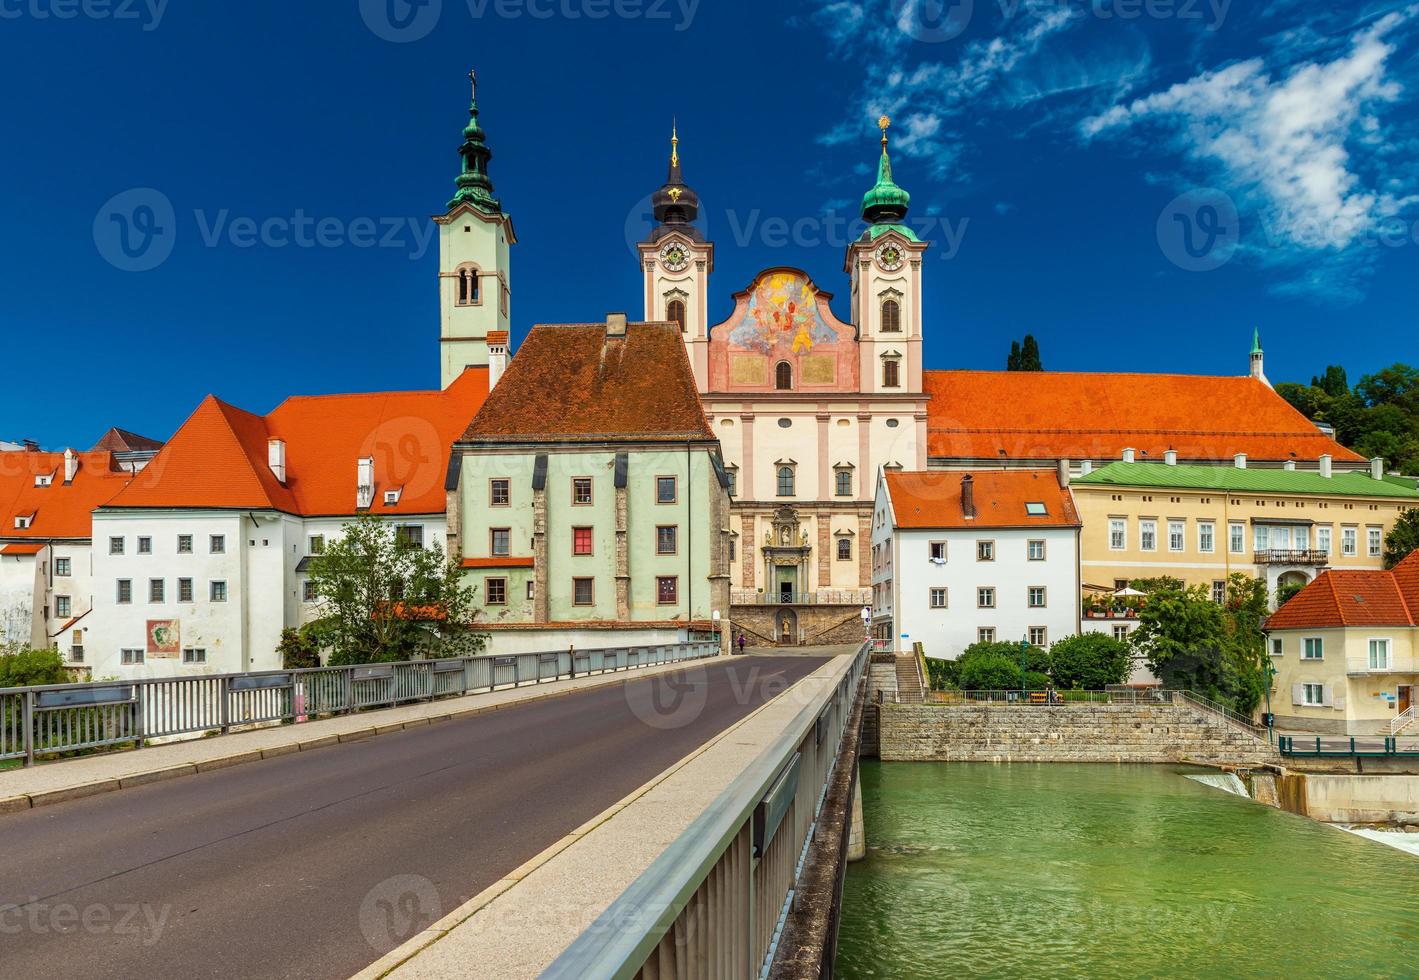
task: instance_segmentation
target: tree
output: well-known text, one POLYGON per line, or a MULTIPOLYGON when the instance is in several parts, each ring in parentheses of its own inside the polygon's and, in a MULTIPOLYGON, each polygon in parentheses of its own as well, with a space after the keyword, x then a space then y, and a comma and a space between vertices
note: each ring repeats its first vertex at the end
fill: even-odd
POLYGON ((55 648, 37 650, 24 647, 7 645, 0 649, 0 688, 44 685, 68 683, 71 679, 64 667, 61 653, 55 648))
POLYGON ((961 689, 970 691, 1019 690, 1023 687, 1018 655, 1012 659, 998 652, 986 652, 967 660, 959 661, 958 680, 961 689))
POLYGON ((1385 540, 1384 567, 1391 570, 1413 552, 1419 549, 1419 510, 1410 508, 1401 513, 1385 540))
POLYGON ((320 667, 320 652, 322 645, 317 638, 319 630, 310 628, 313 624, 306 624, 299 629, 289 628, 284 629, 276 651, 282 655, 282 669, 291 670, 320 667))
POLYGON ((1247 715, 1255 709, 1270 682, 1261 623, 1268 609, 1265 582, 1238 572, 1228 578, 1225 599, 1221 606, 1212 600, 1207 585, 1184 587, 1162 586, 1148 593, 1139 615, 1139 626, 1132 638, 1136 650, 1142 654, 1151 671, 1168 687, 1191 689, 1247 715))
POLYGON ((343 536, 328 544, 324 553, 311 561, 310 580, 321 600, 321 616, 311 634, 330 650, 329 665, 373 663, 469 655, 483 650, 487 638, 473 629, 473 589, 464 586, 458 563, 446 557, 441 548, 427 549, 404 540, 392 524, 367 514, 344 526, 343 536))
POLYGON ((1308 417, 1333 427, 1339 442, 1366 456, 1384 458, 1391 466, 1404 471, 1419 469, 1419 368, 1397 363, 1363 378, 1351 389, 1344 368, 1336 365, 1328 366, 1322 375, 1312 377, 1310 385, 1282 383, 1275 389, 1287 402, 1308 417))
POLYGON ((1039 347, 1033 335, 1027 334, 1024 338, 1023 343, 1012 341, 1011 350, 1007 360, 1007 371, 1044 371, 1043 367, 1039 347))
POLYGON ((1087 633, 1060 639, 1050 648, 1051 678, 1055 686, 1062 689, 1101 690, 1109 685, 1124 683, 1132 669, 1132 654, 1128 644, 1102 633, 1087 633))
POLYGON ((1311 386, 1319 389, 1332 398, 1344 397, 1349 394, 1350 389, 1346 371, 1341 365, 1329 365, 1321 376, 1312 378, 1311 386))
POLYGON ((1026 334, 1022 343, 1020 359, 1020 370, 1040 372, 1044 370, 1039 347, 1032 334, 1026 334))

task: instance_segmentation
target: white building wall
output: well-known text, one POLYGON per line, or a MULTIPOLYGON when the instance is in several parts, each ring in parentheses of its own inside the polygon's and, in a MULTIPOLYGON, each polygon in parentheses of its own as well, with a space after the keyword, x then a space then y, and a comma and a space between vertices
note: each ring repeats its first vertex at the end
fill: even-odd
POLYGON ((35 647, 44 646, 43 602, 45 593, 40 573, 41 564, 48 561, 48 550, 36 555, 0 555, 0 643, 35 647))
MULTIPOLYGON (((299 561, 309 554, 311 535, 324 534, 328 543, 338 538, 351 517, 304 518, 270 512, 177 511, 155 512, 97 512, 94 516, 93 580, 94 612, 80 624, 85 630, 86 659, 95 678, 170 676, 280 669, 278 646, 282 630, 319 617, 319 604, 304 602, 304 574, 295 572, 299 561), (184 665, 181 652, 161 655, 147 650, 148 622, 156 620, 177 621, 181 648, 206 650, 205 664, 184 665), (143 665, 123 665, 121 650, 143 649, 143 665), (118 582, 123 578, 132 582, 132 602, 118 604, 118 582), (186 577, 193 581, 192 601, 181 602, 179 582, 186 577), (164 601, 150 601, 150 581, 163 580, 164 601), (226 582, 226 601, 212 601, 212 582, 226 582), (193 553, 178 553, 178 537, 193 535, 193 553), (123 537, 124 554, 110 555, 109 538, 123 537), (211 535, 224 536, 225 553, 211 552, 211 535), (152 538, 152 554, 139 554, 138 538, 152 538)), ((446 546, 445 516, 391 517, 390 522, 423 526, 425 547, 446 546)))

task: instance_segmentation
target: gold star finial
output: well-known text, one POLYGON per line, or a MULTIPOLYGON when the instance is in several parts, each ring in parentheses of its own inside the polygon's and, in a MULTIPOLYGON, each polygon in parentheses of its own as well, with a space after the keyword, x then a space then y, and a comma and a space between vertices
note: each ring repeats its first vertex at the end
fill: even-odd
POLYGON ((882 133, 882 143, 885 149, 888 143, 887 131, 891 124, 891 120, 887 115, 883 114, 879 119, 877 124, 882 133))
POLYGON ((673 166, 678 166, 679 162, 678 153, 678 121, 672 116, 672 153, 671 162, 673 166))

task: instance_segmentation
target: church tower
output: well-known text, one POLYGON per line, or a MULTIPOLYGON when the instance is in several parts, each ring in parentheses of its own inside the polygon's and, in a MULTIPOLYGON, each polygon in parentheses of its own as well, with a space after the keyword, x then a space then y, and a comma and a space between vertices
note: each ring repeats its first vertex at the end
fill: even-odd
POLYGON ((882 147, 876 184, 863 196, 862 217, 869 224, 862 236, 848 247, 845 266, 851 281, 851 320, 858 333, 862 391, 874 393, 920 393, 922 389, 922 310, 921 285, 922 259, 927 246, 904 221, 910 204, 910 194, 894 182, 887 133, 891 121, 884 115, 879 121, 882 147))
POLYGON ((492 156, 480 124, 476 95, 476 73, 469 72, 473 95, 460 149, 462 168, 456 180, 456 193, 448 203, 446 212, 432 219, 439 225, 440 269, 439 273, 441 333, 440 338, 441 386, 446 388, 469 366, 490 366, 489 339, 505 348, 510 322, 510 246, 516 243, 512 222, 495 197, 487 166, 492 156))
POLYGON ((1254 333, 1250 358, 1250 368, 1249 372, 1251 377, 1260 381, 1270 387, 1270 383, 1266 376, 1264 369, 1264 353, 1259 336, 1259 329, 1254 329, 1254 333))
POLYGON ((656 225, 647 238, 637 245, 644 276, 644 320, 679 322, 687 351, 699 391, 706 390, 709 378, 707 282, 713 267, 713 246, 692 223, 698 218, 698 195, 684 182, 678 150, 678 129, 673 127, 669 171, 666 183, 651 196, 656 225))

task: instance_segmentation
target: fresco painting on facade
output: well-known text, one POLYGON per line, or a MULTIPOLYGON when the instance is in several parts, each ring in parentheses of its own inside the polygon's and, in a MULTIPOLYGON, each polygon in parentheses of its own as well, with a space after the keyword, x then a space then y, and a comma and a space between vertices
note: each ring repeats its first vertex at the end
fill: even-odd
POLYGON ((751 296, 745 312, 729 330, 729 341, 737 346, 767 354, 786 351, 796 354, 811 352, 816 343, 830 343, 838 339, 818 310, 815 291, 805 277, 787 272, 764 273, 751 290, 751 296))

